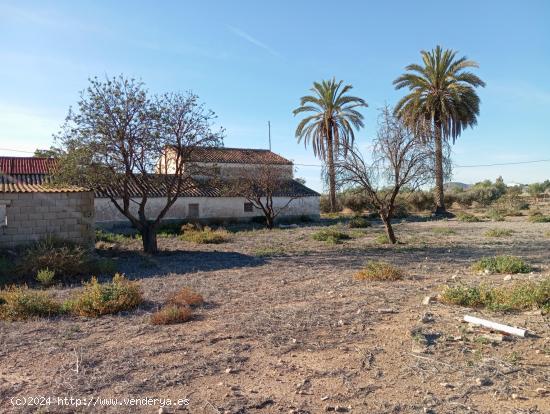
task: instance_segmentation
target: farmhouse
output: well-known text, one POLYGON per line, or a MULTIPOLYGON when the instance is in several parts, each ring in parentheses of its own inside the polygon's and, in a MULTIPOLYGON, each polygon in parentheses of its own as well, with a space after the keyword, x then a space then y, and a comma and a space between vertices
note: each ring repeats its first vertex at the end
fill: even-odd
MULTIPOLYGON (((235 178, 242 169, 253 169, 263 165, 274 166, 285 179, 286 184, 273 197, 275 209, 287 205, 279 217, 307 217, 313 219, 319 219, 319 194, 294 179, 292 162, 268 150, 228 148, 196 148, 184 168, 195 178, 192 185, 187 186, 165 216, 164 220, 202 220, 206 221, 239 220, 249 220, 262 214, 246 198, 234 196, 215 186, 205 184, 201 179, 201 174, 207 169, 223 180, 235 178)), ((55 160, 40 158, 2 157, 2 184, 0 198, 4 203, 8 223, 20 223, 28 219, 30 211, 44 227, 43 231, 34 232, 38 227, 28 224, 17 232, 17 227, 6 227, 4 231, 19 240, 25 238, 23 229, 32 228, 32 240, 50 231, 64 237, 68 231, 64 228, 57 228, 51 223, 45 223, 56 215, 56 219, 67 219, 72 238, 76 238, 76 230, 80 231, 84 220, 79 216, 90 215, 85 223, 92 221, 95 227, 110 229, 130 226, 129 221, 115 207, 108 196, 117 198, 121 191, 114 182, 109 188, 95 189, 93 193, 80 188, 65 188, 49 187, 51 170, 55 165, 55 160), (62 210, 60 200, 74 200, 69 203, 76 211, 62 210), (23 213, 12 204, 14 199, 26 201, 23 213), (59 212, 53 208, 57 205, 61 206, 59 212), (94 203, 92 208, 85 203, 94 203), (44 211, 43 206, 49 207, 44 211)), ((160 184, 157 188, 150 190, 146 207, 146 215, 154 218, 165 204, 165 195, 160 184)), ((168 148, 157 167, 159 177, 173 173, 171 162, 172 153, 168 148)), ((129 189, 137 199, 142 195, 136 186, 129 189)))
POLYGON ((53 159, 24 157, 0 157, 0 247, 12 247, 52 236, 83 244, 91 244, 94 239, 93 219, 94 213, 94 200, 93 193, 86 189, 75 187, 49 187, 49 173, 55 162, 53 159))

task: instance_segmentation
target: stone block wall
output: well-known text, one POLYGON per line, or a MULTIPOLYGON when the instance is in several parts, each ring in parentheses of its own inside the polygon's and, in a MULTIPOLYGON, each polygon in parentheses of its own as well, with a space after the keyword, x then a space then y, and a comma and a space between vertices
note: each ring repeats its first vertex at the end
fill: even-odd
POLYGON ((94 241, 94 197, 93 192, 54 192, 12 193, 0 193, 0 210, 5 212, 5 220, 0 222, 0 247, 12 247, 30 243, 48 237, 54 237, 86 245, 92 245, 94 241))

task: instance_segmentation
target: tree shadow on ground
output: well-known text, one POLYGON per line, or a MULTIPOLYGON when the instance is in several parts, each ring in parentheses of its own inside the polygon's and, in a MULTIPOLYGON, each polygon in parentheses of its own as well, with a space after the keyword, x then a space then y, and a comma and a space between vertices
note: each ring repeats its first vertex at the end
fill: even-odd
MULTIPOLYGON (((107 255, 115 262, 117 271, 127 274, 133 279, 139 279, 162 276, 169 274, 181 274, 198 272, 203 271, 212 271, 261 266, 265 264, 265 259, 236 252, 208 251, 165 251, 153 256, 149 256, 137 251, 117 251, 115 254, 111 253, 107 255)), ((99 255, 104 255, 105 252, 98 251, 99 255)))

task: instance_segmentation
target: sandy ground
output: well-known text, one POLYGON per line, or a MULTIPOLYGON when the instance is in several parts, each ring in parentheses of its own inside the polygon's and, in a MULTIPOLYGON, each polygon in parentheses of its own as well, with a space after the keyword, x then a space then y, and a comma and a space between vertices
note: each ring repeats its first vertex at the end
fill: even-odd
MULTIPOLYGON (((126 251, 102 250, 101 254, 114 256, 121 270, 141 283, 147 302, 134 312, 95 319, 69 317, 0 324, 0 412, 38 412, 159 413, 159 403, 146 406, 106 406, 95 400, 96 407, 59 406, 57 397, 79 398, 87 402, 94 398, 139 398, 188 399, 189 405, 167 407, 165 412, 216 413, 550 413, 550 318, 535 312, 506 314, 460 308, 437 303, 425 306, 421 302, 426 295, 438 293, 445 284, 485 282, 496 284, 513 283, 514 279, 540 278, 550 273, 550 224, 530 224, 523 218, 514 218, 502 223, 463 223, 455 221, 397 223, 396 232, 403 244, 392 246, 375 244, 374 237, 382 231, 379 225, 363 230, 350 230, 354 239, 335 246, 312 240, 311 233, 319 229, 319 224, 285 230, 237 232, 229 243, 197 247, 172 237, 159 241, 164 252, 153 259, 139 255, 138 244, 125 246, 126 251), (149 323, 150 315, 172 291, 187 285, 203 294, 207 303, 189 323, 170 326, 154 326, 149 323), (504 275, 477 275, 468 268, 477 257, 498 254, 520 255, 537 268, 535 272, 505 280, 504 275), (485 332, 460 322, 466 313, 528 328, 537 336, 521 339, 510 338, 498 344, 479 338, 485 332), (382 259, 402 268, 408 276, 400 282, 361 282, 351 276, 370 259, 382 259), (50 405, 13 407, 9 399, 40 396, 56 398, 50 405), (497 227, 515 230, 511 237, 496 239, 483 236, 486 229, 497 227), (433 228, 451 228, 455 234, 437 234, 433 228), (417 332, 428 339, 428 347, 419 342, 417 332), (427 312, 433 316, 433 322, 421 322, 427 312)), ((72 287, 52 289, 60 296, 71 294, 72 287)))

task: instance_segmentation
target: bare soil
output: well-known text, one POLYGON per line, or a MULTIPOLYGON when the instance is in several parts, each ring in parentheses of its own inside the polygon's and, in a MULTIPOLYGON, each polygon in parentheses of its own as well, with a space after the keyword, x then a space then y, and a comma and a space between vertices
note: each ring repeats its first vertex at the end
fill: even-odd
MULTIPOLYGON (((140 255, 138 240, 119 247, 100 243, 100 254, 114 257, 124 274, 140 281, 147 302, 135 311, 96 319, 65 317, 18 322, 0 322, 0 412, 40 412, 157 413, 160 406, 127 406, 65 407, 58 405, 13 407, 11 397, 47 396, 85 398, 189 398, 189 406, 169 407, 164 412, 217 413, 308 413, 337 412, 366 413, 550 413, 550 318, 537 312, 509 314, 468 309, 436 303, 422 306, 424 296, 438 293, 445 284, 484 282, 499 285, 525 279, 538 279, 550 273, 550 224, 528 222, 524 216, 502 222, 463 223, 455 220, 403 222, 394 227, 401 244, 394 246, 376 244, 374 237, 382 231, 381 226, 346 230, 354 238, 341 244, 331 245, 311 239, 323 222, 291 229, 244 231, 234 233, 230 242, 218 245, 193 245, 172 237, 160 239, 161 254, 152 258, 140 255), (151 326, 149 318, 170 293, 185 285, 201 293, 207 302, 189 323, 166 326, 151 326), (468 267, 478 258, 498 254, 519 255, 535 267, 534 273, 515 276, 474 274, 468 267), (486 332, 461 322, 465 313, 527 328, 536 335, 524 339, 509 337, 495 344, 481 337, 486 332), (353 274, 371 259, 385 260, 405 270, 405 280, 394 282, 369 282, 353 280, 353 274), (510 237, 490 238, 483 234, 495 226, 515 231, 510 237), (452 229, 454 234, 436 233, 441 227, 452 229)), ((68 296, 78 287, 56 287, 51 290, 60 296, 68 296)))

